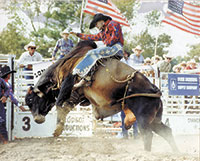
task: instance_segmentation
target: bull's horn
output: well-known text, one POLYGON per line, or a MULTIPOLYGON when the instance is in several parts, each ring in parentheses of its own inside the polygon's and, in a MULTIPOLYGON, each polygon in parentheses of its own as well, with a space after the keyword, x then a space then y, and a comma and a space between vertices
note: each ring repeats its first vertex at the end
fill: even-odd
POLYGON ((34 92, 38 94, 37 95, 41 98, 45 95, 37 88, 34 88, 34 92))
POLYGON ((45 117, 42 115, 37 115, 35 116, 34 117, 34 121, 39 124, 41 124, 41 123, 45 122, 45 117))
POLYGON ((41 92, 40 92, 36 94, 41 98, 45 95, 41 92))

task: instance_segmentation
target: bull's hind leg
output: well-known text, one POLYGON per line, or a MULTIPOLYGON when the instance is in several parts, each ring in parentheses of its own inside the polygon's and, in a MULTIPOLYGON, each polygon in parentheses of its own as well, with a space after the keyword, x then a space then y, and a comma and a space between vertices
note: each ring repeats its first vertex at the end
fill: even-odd
POLYGON ((174 138, 172 134, 172 132, 171 128, 170 128, 162 123, 161 121, 157 121, 156 118, 153 123, 151 125, 151 129, 159 135, 163 137, 170 145, 174 153, 175 152, 179 152, 179 151, 176 145, 174 138))
POLYGON ((148 123, 144 123, 146 122, 143 120, 138 120, 139 124, 138 124, 140 132, 143 138, 144 146, 144 150, 149 151, 151 151, 152 142, 153 134, 151 129, 148 123))
POLYGON ((57 110, 57 123, 56 128, 53 134, 55 138, 56 137, 57 137, 62 134, 62 133, 64 129, 64 125, 66 121, 66 117, 67 115, 71 110, 74 106, 69 104, 65 102, 62 107, 58 106, 56 106, 57 110))

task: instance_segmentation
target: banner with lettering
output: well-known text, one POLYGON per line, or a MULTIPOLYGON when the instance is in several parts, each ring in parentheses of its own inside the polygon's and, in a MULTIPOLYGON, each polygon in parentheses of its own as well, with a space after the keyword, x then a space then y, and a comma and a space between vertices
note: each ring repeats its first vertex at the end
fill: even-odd
POLYGON ((200 95, 199 84, 199 79, 200 79, 199 75, 193 74, 168 74, 168 83, 169 95, 187 95, 196 96, 200 95))
POLYGON ((47 61, 49 62, 41 62, 33 64, 33 68, 34 82, 34 86, 36 84, 42 74, 49 66, 53 64, 53 62, 51 61, 47 61))

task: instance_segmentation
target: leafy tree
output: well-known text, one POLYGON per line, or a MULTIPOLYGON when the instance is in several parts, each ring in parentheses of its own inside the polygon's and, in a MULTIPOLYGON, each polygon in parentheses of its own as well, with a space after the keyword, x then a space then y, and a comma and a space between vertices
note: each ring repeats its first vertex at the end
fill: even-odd
POLYGON ((3 30, 0 34, 0 52, 3 54, 14 54, 18 58, 23 51, 24 53, 24 46, 27 44, 28 40, 28 39, 24 37, 24 33, 20 31, 19 30, 13 23, 9 23, 7 26, 7 28, 3 30))
POLYGON ((199 44, 191 45, 190 48, 191 49, 188 53, 188 55, 190 58, 194 58, 196 55, 196 57, 200 57, 200 42, 199 44))
POLYGON ((117 7, 125 17, 129 20, 131 20, 135 15, 134 9, 133 5, 134 7, 137 3, 137 1, 135 0, 112 0, 112 1, 117 7))
MULTIPOLYGON (((148 29, 146 29, 146 30, 137 35, 136 34, 133 38, 134 41, 132 41, 128 42, 129 38, 127 39, 125 39, 125 49, 132 53, 131 49, 135 47, 139 44, 143 48, 144 52, 141 54, 145 57, 150 57, 154 56, 155 43, 156 39, 156 38, 152 36, 148 33, 148 29)), ((171 37, 165 34, 160 34, 158 38, 157 49, 157 55, 162 56, 162 55, 167 53, 168 52, 164 49, 170 46, 169 45, 172 43, 171 37)))
MULTIPOLYGON (((14 0, 10 1, 10 5, 6 8, 7 13, 9 14, 12 21, 12 29, 7 27, 7 28, 2 34, 12 35, 12 38, 8 36, 7 39, 8 42, 16 41, 16 48, 10 49, 8 46, 9 43, 4 43, 2 37, 0 40, 1 47, 0 48, 0 52, 7 53, 13 53, 17 55, 17 57, 22 53, 24 45, 33 40, 40 46, 38 50, 44 57, 50 57, 52 53, 48 53, 49 48, 54 47, 56 42, 60 37, 60 32, 66 28, 70 31, 72 28, 70 24, 76 23, 78 25, 80 21, 81 7, 81 0, 76 0, 61 1, 53 0, 44 1, 36 0, 24 0, 20 1, 14 0), (31 26, 28 29, 27 26, 31 26)), ((130 35, 129 33, 125 33, 124 38, 130 42, 125 41, 125 48, 132 52, 131 49, 139 44, 144 48, 144 56, 153 56, 156 38, 150 34, 148 25, 156 26, 159 23, 154 23, 159 21, 159 14, 154 11, 147 16, 146 29, 137 35, 130 35)), ((134 10, 134 6, 137 5, 137 0, 132 0, 128 1, 126 0, 112 0, 116 5, 126 17, 130 20, 137 14, 134 10)), ((171 42, 172 41, 168 35, 163 34, 158 37, 157 53, 160 55, 166 53, 165 48, 168 47, 171 42)), ((84 24, 85 33, 89 33, 88 26, 89 24, 84 24)), ((92 18, 93 17, 84 13, 83 18, 86 16, 92 18)), ((76 37, 74 40, 76 42, 79 40, 76 37)))
MULTIPOLYGON (((69 24, 79 21, 81 5, 80 0, 73 3, 66 3, 66 1, 62 1, 50 0, 46 1, 34 0, 23 0, 19 2, 15 0, 9 2, 9 6, 5 9, 10 16, 13 26, 19 30, 15 31, 24 33, 24 40, 26 40, 26 44, 32 40, 41 47, 37 50, 45 57, 49 57, 52 55, 48 51, 50 47, 54 47, 56 42, 60 37, 60 32, 67 28, 71 30, 69 24), (26 27, 29 26, 29 28, 26 27)), ((6 44, 4 42, 4 48, 8 48, 6 44)), ((18 56, 22 53, 17 53, 18 56)), ((9 35, 9 29, 7 34, 9 35)), ((14 50, 20 52, 22 51, 14 50)), ((21 44, 21 46, 25 44, 21 44)), ((12 52, 11 50, 8 52, 12 52)), ((13 38, 16 39, 18 38, 13 38)))

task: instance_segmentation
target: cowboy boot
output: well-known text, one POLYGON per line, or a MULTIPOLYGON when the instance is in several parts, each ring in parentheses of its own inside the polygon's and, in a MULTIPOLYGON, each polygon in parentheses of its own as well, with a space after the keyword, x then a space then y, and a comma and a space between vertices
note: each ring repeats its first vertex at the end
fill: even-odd
POLYGON ((89 76, 85 76, 87 77, 81 78, 81 80, 79 82, 74 85, 73 90, 74 90, 83 86, 90 86, 91 84, 91 77, 89 76))
POLYGON ((82 86, 86 83, 86 80, 85 79, 81 79, 79 82, 74 85, 75 90, 76 89, 82 86))

